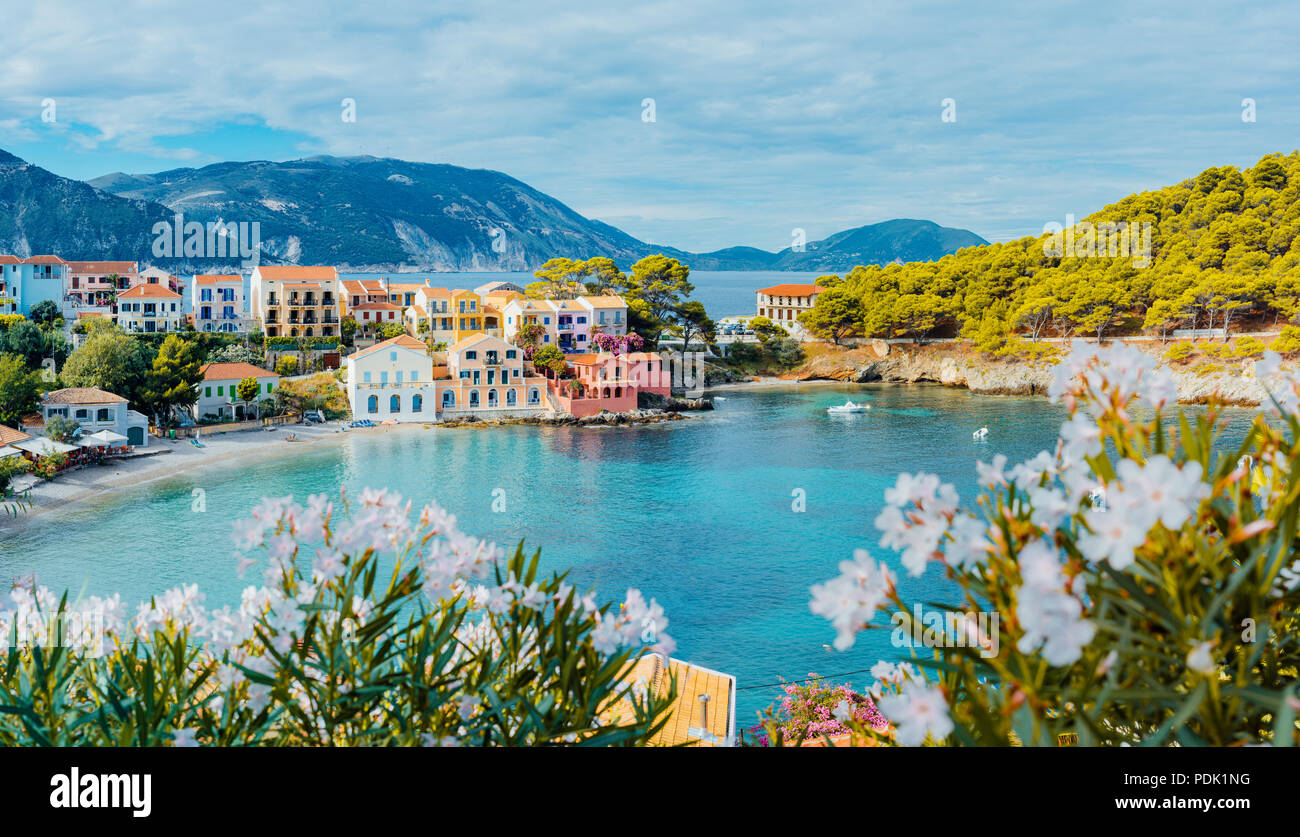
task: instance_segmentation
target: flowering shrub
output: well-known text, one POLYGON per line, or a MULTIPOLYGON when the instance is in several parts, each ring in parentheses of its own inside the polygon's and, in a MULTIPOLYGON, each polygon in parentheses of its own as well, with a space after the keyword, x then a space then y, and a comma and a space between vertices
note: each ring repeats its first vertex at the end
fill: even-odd
POLYGON ((644 345, 644 341, 640 334, 633 332, 621 335, 611 335, 595 330, 592 335, 592 342, 601 352, 609 352, 617 355, 641 350, 644 345))
POLYGON ((778 709, 778 714, 769 714, 767 722, 751 729, 757 733, 759 746, 781 746, 786 743, 800 743, 806 740, 835 736, 851 732, 850 724, 880 734, 887 732, 889 724, 877 709, 871 698, 853 691, 848 683, 830 685, 811 672, 806 683, 788 683, 783 687, 785 694, 778 709))
MULTIPOLYGON (((1051 395, 1070 411, 1055 448, 1008 469, 1004 455, 976 466, 984 490, 975 512, 962 507, 955 489, 929 474, 900 475, 876 521, 882 546, 900 551, 903 570, 917 577, 938 566, 961 590, 913 651, 915 665, 882 663, 873 672, 880 711, 895 725, 898 744, 1053 745, 1072 732, 1080 744, 1229 745, 1297 742, 1300 574, 1296 551, 1300 488, 1288 477, 1300 467, 1300 382, 1270 351, 1255 369, 1272 396, 1277 422, 1258 417, 1238 450, 1215 455, 1217 407, 1200 417, 1164 415, 1177 396, 1172 377, 1141 352, 1121 346, 1098 351, 1078 343, 1057 369, 1051 395), (994 631, 979 631, 977 616, 992 611, 994 631)), ((835 579, 813 587, 812 610, 832 621, 838 649, 848 648, 880 609, 910 632, 915 615, 900 598, 892 569, 860 550, 835 579)))
POLYGON ((412 523, 409 504, 389 492, 367 490, 356 500, 312 496, 304 507, 286 499, 267 499, 235 527, 238 571, 260 567, 264 584, 244 589, 240 606, 208 610, 196 586, 178 587, 139 605, 132 617, 120 595, 71 603, 33 585, 14 587, 0 621, 8 652, 0 661, 0 745, 448 745, 626 745, 642 743, 662 727, 672 696, 639 694, 622 681, 649 625, 662 653, 673 649, 661 608, 632 589, 619 609, 602 606, 564 581, 564 575, 539 576, 537 554, 527 557, 520 546, 507 561, 495 545, 464 536, 447 513, 431 504, 412 523), (381 581, 380 558, 394 566, 381 581))

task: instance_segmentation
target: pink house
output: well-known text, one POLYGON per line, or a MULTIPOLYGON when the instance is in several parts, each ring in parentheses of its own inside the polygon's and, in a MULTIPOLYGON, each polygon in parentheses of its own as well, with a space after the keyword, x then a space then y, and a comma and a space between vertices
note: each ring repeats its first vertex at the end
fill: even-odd
POLYGON ((671 374, 663 368, 663 359, 655 353, 635 352, 619 355, 606 353, 574 355, 566 358, 569 368, 575 376, 569 379, 548 379, 548 385, 561 410, 580 418, 605 411, 622 412, 638 408, 638 392, 645 391, 667 396, 671 393, 671 374))

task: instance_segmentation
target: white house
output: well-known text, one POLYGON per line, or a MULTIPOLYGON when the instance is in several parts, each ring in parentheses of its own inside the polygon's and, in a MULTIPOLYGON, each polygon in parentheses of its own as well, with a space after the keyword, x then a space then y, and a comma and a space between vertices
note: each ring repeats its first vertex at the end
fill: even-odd
POLYGON ((66 388, 46 393, 41 402, 39 411, 43 422, 56 415, 77 421, 81 425, 83 437, 106 429, 126 437, 128 444, 140 447, 147 447, 149 420, 143 414, 129 409, 127 399, 97 388, 66 388))
POLYGON ((403 334, 354 353, 346 358, 347 370, 347 392, 354 418, 378 421, 394 420, 399 422, 434 421, 436 417, 436 386, 433 379, 433 363, 426 344, 416 338, 403 334))
POLYGON ((245 333, 253 329, 253 321, 247 310, 243 277, 237 274, 227 275, 195 275, 191 291, 193 316, 195 329, 200 332, 245 333))
POLYGON ((798 320, 799 315, 814 308, 816 297, 826 289, 814 284, 798 284, 786 283, 757 290, 757 315, 766 317, 787 330, 795 339, 802 340, 808 337, 807 331, 798 320))
POLYGON ((257 415, 257 404, 266 399, 272 398, 279 385, 280 376, 271 371, 246 363, 210 363, 202 367, 203 381, 198 385, 199 397, 194 406, 193 413, 196 419, 211 418, 228 418, 232 420, 242 420, 257 415), (238 384, 249 377, 258 381, 258 392, 255 399, 246 403, 238 394, 238 384))
POLYGON ((127 334, 152 333, 164 333, 180 331, 185 318, 181 295, 169 289, 165 284, 141 284, 118 294, 118 324, 127 334))

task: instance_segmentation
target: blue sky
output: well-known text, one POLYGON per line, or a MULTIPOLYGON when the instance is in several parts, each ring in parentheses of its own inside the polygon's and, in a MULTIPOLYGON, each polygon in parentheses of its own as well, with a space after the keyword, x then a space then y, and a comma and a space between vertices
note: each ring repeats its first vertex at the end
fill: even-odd
POLYGON ((790 244, 795 227, 814 240, 848 227, 899 217, 927 218, 999 241, 1041 231, 1044 223, 1086 214, 1131 192, 1176 182, 1214 164, 1250 165, 1264 154, 1300 146, 1300 22, 1286 3, 1261 2, 1231 9, 1198 4, 837 2, 654 2, 639 4, 524 2, 247 3, 22 3, 2 0, 5 28, 0 37, 0 147, 66 177, 89 178, 114 171, 148 172, 233 159, 290 159, 317 154, 369 154, 503 171, 641 239, 698 251, 743 244, 775 251, 790 244), (343 98, 356 100, 356 122, 341 119, 343 98), (956 122, 943 122, 941 101, 956 101, 956 122), (1256 100, 1256 121, 1242 121, 1244 98, 1256 100), (56 122, 41 120, 45 99, 54 99, 56 122), (646 98, 655 99, 655 121, 642 118, 646 98))

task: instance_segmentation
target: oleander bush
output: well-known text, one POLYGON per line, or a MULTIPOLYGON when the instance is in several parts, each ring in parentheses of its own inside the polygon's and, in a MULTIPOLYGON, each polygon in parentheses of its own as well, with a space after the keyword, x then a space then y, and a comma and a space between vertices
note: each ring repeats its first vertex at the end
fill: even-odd
POLYGON ((662 609, 632 589, 620 607, 601 606, 556 574, 544 576, 520 545, 508 559, 496 546, 460 534, 453 517, 431 504, 412 523, 409 504, 389 492, 364 491, 356 500, 312 496, 305 505, 268 498, 235 527, 237 570, 262 569, 263 584, 244 589, 239 606, 207 609, 196 586, 182 586, 155 597, 130 614, 120 596, 73 601, 30 583, 13 588, 0 620, 0 745, 197 745, 330 746, 412 745, 641 745, 663 726, 674 692, 658 697, 625 682, 631 664, 649 639, 662 654, 672 652, 662 609))
POLYGON ((1052 392, 1070 411, 1055 448, 1009 468, 1003 455, 977 465, 983 492, 972 508, 962 505, 954 488, 930 474, 900 475, 875 523, 884 548, 899 551, 902 568, 913 577, 939 570, 955 583, 954 598, 923 616, 899 595, 893 569, 862 551, 840 565, 841 575, 813 588, 812 610, 832 621, 842 650, 884 610, 909 639, 923 626, 923 642, 907 641, 911 658, 874 667, 876 704, 893 725, 892 740, 850 720, 863 735, 904 745, 1053 745, 1066 741, 1087 745, 1294 745, 1299 741, 1297 679, 1300 662, 1300 561, 1297 554, 1300 487, 1289 475, 1300 472, 1300 379, 1269 352, 1255 370, 1270 392, 1274 416, 1259 415, 1238 448, 1215 454, 1219 408, 1194 416, 1167 408, 1177 400, 1173 378, 1146 355, 1122 345, 1096 352, 1078 344, 1058 368, 1052 392))

